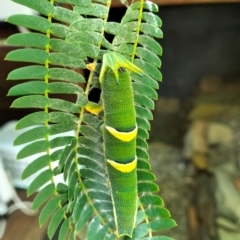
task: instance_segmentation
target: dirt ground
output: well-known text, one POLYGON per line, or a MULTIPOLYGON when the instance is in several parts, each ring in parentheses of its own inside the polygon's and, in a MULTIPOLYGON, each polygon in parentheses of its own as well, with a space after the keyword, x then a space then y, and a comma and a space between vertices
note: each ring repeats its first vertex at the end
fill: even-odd
POLYGON ((189 240, 188 235, 188 230, 187 209, 189 202, 190 192, 187 184, 188 180, 186 177, 186 165, 183 158, 181 149, 177 147, 172 146, 157 142, 149 144, 149 148, 150 160, 151 161, 152 169, 154 173, 157 178, 157 183, 160 188, 160 196, 163 198, 165 205, 170 212, 173 219, 177 222, 178 226, 172 229, 162 232, 167 236, 169 236, 177 240, 189 240))

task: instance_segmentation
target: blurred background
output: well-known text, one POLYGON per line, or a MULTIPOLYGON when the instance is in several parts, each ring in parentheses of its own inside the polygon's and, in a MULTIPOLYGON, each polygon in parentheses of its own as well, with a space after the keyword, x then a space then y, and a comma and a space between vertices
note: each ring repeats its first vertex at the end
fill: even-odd
MULTIPOLYGON (((162 65, 161 71, 163 76, 163 81, 160 85, 159 94, 159 99, 156 103, 150 141, 150 152, 151 162, 161 190, 160 194, 173 217, 177 222, 179 226, 164 233, 176 239, 187 240, 240 240, 240 111, 240 1, 222 0, 161 0, 155 1, 160 6, 159 15, 163 22, 164 37, 160 42, 163 48, 162 65)), ((6 155, 11 156, 12 151, 10 147, 9 154, 4 155, 1 146, 7 141, 2 131, 9 121, 16 120, 26 115, 30 111, 9 108, 14 98, 6 97, 9 88, 14 84, 5 80, 10 71, 26 64, 3 61, 4 56, 14 48, 4 45, 5 39, 12 34, 24 30, 3 21, 11 8, 1 1, 0 6, 0 123, 2 129, 0 133, 0 156, 6 169, 11 172, 8 168, 6 155)), ((5 222, 7 213, 0 207, 0 223, 7 223, 3 240, 33 239, 38 240, 45 240, 46 230, 45 226, 39 230, 37 220, 38 216, 28 216, 18 210, 10 214, 5 222)), ((109 16, 109 21, 119 21, 124 14, 126 9, 119 6, 118 1, 113 1, 114 5, 109 16)), ((0 180, 0 195, 9 205, 14 197, 11 192, 6 198, 7 190, 2 185, 0 180)), ((24 186, 18 185, 17 179, 14 184, 21 199, 26 200, 24 186)), ((17 9, 21 13, 29 10, 17 9)), ((30 11, 26 14, 35 14, 30 11)))

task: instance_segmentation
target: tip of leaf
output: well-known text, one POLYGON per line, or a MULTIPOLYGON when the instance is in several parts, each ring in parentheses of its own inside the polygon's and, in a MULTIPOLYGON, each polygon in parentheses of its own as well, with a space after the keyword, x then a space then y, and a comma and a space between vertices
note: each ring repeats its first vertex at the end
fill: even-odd
POLYGON ((29 197, 33 194, 31 193, 29 193, 27 189, 27 197, 29 197))
POLYGON ((25 180, 27 178, 23 172, 21 175, 21 180, 25 180))

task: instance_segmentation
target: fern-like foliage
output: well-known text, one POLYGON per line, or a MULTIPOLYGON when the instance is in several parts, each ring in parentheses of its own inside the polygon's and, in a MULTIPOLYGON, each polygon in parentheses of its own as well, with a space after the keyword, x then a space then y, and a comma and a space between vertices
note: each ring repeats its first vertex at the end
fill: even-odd
MULTIPOLYGON (((128 6, 125 15, 120 23, 107 21, 112 0, 13 0, 39 12, 43 16, 13 15, 6 20, 10 23, 26 27, 34 31, 27 33, 21 33, 10 36, 7 40, 7 44, 25 47, 11 52, 6 56, 6 60, 13 61, 30 62, 30 66, 19 68, 9 73, 8 80, 25 81, 10 88, 8 96, 19 96, 12 104, 12 108, 36 108, 37 110, 18 121, 16 129, 27 129, 15 140, 14 145, 26 144, 17 155, 18 160, 41 153, 32 163, 27 166, 22 175, 24 179, 38 172, 39 174, 30 185, 27 191, 28 195, 40 190, 33 203, 33 211, 44 205, 39 218, 40 227, 50 219, 48 227, 48 237, 52 238, 56 230, 60 226, 59 240, 76 239, 79 233, 87 224, 86 239, 91 240, 113 240, 118 239, 115 232, 116 228, 114 220, 113 207, 103 151, 103 140, 101 128, 103 121, 103 117, 101 113, 96 116, 86 112, 85 107, 89 103, 88 96, 91 87, 100 87, 98 79, 103 54, 109 51, 119 52, 144 71, 142 75, 132 74, 135 108, 137 115, 138 134, 137 139, 137 167, 139 202, 139 206, 135 228, 131 239, 138 240, 170 240, 171 238, 152 233, 177 225, 170 217, 169 211, 164 207, 162 199, 156 194, 158 187, 154 182, 155 177, 151 171, 147 149, 150 126, 149 122, 153 117, 151 111, 154 107, 154 102, 157 98, 158 81, 161 81, 161 74, 158 69, 161 65, 159 57, 162 53, 161 47, 154 38, 162 38, 161 19, 153 13, 158 11, 157 5, 149 1, 143 1, 135 2, 128 6), (85 80, 79 70, 89 68, 90 64, 95 67, 95 71, 91 71, 84 87, 85 80), (54 94, 68 94, 74 101, 63 100, 54 94), (61 173, 66 183, 56 184, 55 177, 61 173), (105 33, 112 34, 114 39, 111 43, 105 38, 105 33), (70 5, 71 9, 65 8, 64 4, 70 5), (68 133, 74 130, 74 136, 68 133)), ((128 236, 120 239, 130 239, 128 236)))

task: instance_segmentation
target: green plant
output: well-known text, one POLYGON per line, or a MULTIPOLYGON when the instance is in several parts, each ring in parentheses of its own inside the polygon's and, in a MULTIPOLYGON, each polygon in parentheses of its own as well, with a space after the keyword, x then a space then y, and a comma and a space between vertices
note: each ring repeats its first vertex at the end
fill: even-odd
MULTIPOLYGON (((170 217, 170 213, 163 205, 162 199, 156 195, 158 187, 154 182, 155 178, 151 171, 147 149, 150 126, 149 122, 152 118, 153 100, 157 99, 158 82, 161 78, 161 74, 158 69, 162 63, 157 55, 161 55, 162 51, 160 46, 153 38, 162 38, 161 21, 154 13, 158 11, 157 5, 149 1, 140 0, 129 5, 125 14, 120 23, 108 21, 108 16, 112 0, 13 0, 36 10, 44 16, 13 15, 6 20, 10 23, 23 26, 35 31, 30 33, 21 33, 10 36, 5 43, 12 45, 26 47, 7 53, 6 60, 28 62, 35 64, 17 69, 9 73, 8 80, 25 81, 16 85, 9 90, 9 96, 20 96, 12 104, 12 108, 35 108, 39 110, 26 116, 17 122, 16 129, 28 129, 15 139, 14 145, 26 144, 16 157, 20 160, 38 153, 43 154, 27 166, 22 175, 24 179, 39 171, 39 174, 29 186, 27 192, 29 196, 41 188, 33 203, 33 211, 45 204, 39 218, 40 227, 50 219, 48 227, 48 235, 51 239, 60 224, 59 239, 76 239, 78 234, 87 223, 86 239, 93 240, 137 239, 148 240, 170 240, 171 238, 152 233, 177 225, 170 217), (103 140, 103 131, 105 108, 102 112, 102 99, 97 103, 89 102, 88 97, 91 88, 103 88, 99 81, 99 75, 101 70, 101 78, 108 78, 111 74, 111 80, 120 82, 126 78, 125 74, 129 65, 126 59, 133 63, 137 69, 141 69, 143 73, 131 73, 134 107, 138 129, 134 147, 137 157, 137 173, 138 205, 135 224, 130 234, 118 234, 116 230, 117 226, 114 213, 115 209, 109 182, 117 179, 109 179, 109 173, 106 166, 109 161, 104 157, 106 145, 103 140), (124 56, 122 61, 114 60, 112 65, 105 65, 102 58, 111 52, 115 56, 124 56), (76 100, 73 102, 53 96, 59 94, 76 95, 76 100), (90 70, 85 89, 78 84, 86 83, 84 78, 79 72, 80 69, 90 70), (54 176, 63 174, 65 183, 55 184, 54 176), (67 135, 54 137, 55 134, 65 133, 71 130, 75 130, 75 136, 67 135), (105 37, 105 33, 113 35, 114 39, 110 43, 105 37), (67 8, 61 4, 70 4, 72 8, 67 8), (57 167, 53 167, 53 162, 58 162, 57 167)), ((131 193, 128 201, 133 201, 131 193)))

